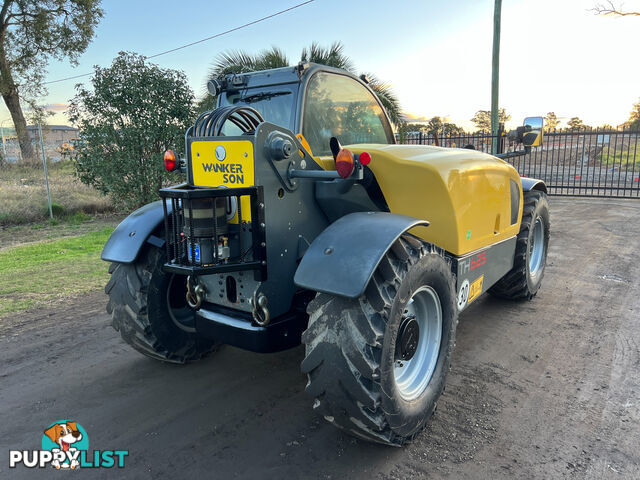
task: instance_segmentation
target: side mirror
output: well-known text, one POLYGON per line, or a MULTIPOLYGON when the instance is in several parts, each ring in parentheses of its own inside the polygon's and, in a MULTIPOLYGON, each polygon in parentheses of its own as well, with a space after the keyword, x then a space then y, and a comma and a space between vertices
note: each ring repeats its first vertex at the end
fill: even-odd
POLYGON ((525 147, 537 147, 542 145, 544 133, 544 121, 543 117, 526 117, 523 123, 524 129, 522 136, 522 142, 525 147))

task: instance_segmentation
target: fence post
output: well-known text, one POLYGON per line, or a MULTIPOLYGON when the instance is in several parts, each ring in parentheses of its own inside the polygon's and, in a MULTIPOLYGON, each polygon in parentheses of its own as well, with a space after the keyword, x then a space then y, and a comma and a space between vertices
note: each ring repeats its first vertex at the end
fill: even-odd
POLYGON ((42 155, 43 167, 45 178, 47 195, 50 218, 53 219, 52 205, 49 186, 47 166, 46 163, 46 158, 44 150, 43 136, 40 122, 38 122, 38 127, 40 142, 40 147, 42 155))
POLYGON ((5 142, 4 132, 4 128, 0 123, 0 128, 2 135, 2 144, 4 160, 7 161, 7 154, 5 142))
POLYGON ((499 122, 498 126, 497 137, 497 153, 500 154, 504 153, 504 124, 503 122, 499 122))

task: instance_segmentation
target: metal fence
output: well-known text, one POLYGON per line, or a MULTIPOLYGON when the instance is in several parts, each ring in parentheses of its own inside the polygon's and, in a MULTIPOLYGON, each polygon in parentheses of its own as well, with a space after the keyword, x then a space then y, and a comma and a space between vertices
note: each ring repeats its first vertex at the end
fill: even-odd
MULTIPOLYGON (((19 144, 17 138, 6 138, 4 145, 0 151, 3 160, 8 163, 17 163, 22 161, 22 156, 19 144)), ((61 142, 49 141, 45 140, 44 145, 45 155, 48 161, 52 161, 56 162, 64 159, 65 157, 61 151, 61 142)), ((39 162, 41 159, 41 147, 39 139, 32 139, 32 144, 35 157, 39 162)))
MULTIPOLYGON (((640 132, 601 130, 547 133, 542 147, 533 148, 530 154, 507 159, 522 176, 538 178, 545 181, 551 195, 612 197, 621 198, 640 198, 640 132)), ((439 145, 444 147, 463 148, 471 145, 477 150, 490 153, 492 136, 488 134, 446 136, 436 140, 432 135, 417 133, 406 137, 403 142, 409 144, 439 145)), ((512 151, 515 147, 506 144, 506 139, 502 137, 504 152, 512 151)))

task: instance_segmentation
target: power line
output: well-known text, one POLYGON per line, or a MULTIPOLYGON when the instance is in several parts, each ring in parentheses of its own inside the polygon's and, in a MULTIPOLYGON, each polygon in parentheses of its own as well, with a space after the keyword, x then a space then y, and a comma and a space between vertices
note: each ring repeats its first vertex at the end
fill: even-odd
POLYGON ((91 75, 91 73, 87 73, 85 74, 81 74, 74 76, 68 77, 61 79, 52 81, 44 82, 42 83, 45 84, 51 84, 66 81, 78 78, 85 77, 91 75))
MULTIPOLYGON (((147 57, 147 59, 151 59, 189 47, 213 39, 220 37, 239 30, 256 24, 306 5, 313 2, 315 0, 308 0, 288 8, 250 22, 210 36, 187 44, 164 51, 147 57)), ((93 74, 91 73, 86 73, 52 81, 44 82, 44 84, 52 84, 88 76, 93 74)))

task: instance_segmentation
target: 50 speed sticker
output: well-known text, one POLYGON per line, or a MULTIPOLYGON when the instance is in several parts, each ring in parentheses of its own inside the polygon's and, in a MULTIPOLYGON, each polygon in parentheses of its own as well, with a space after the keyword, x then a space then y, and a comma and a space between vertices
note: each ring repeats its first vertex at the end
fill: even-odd
POLYGON ((467 303, 469 295, 470 286, 469 281, 465 279, 459 290, 457 297, 457 306, 459 311, 462 311, 465 307, 467 303))
POLYGON ((483 281, 484 275, 483 275, 470 284, 467 302, 470 303, 482 293, 483 281))

